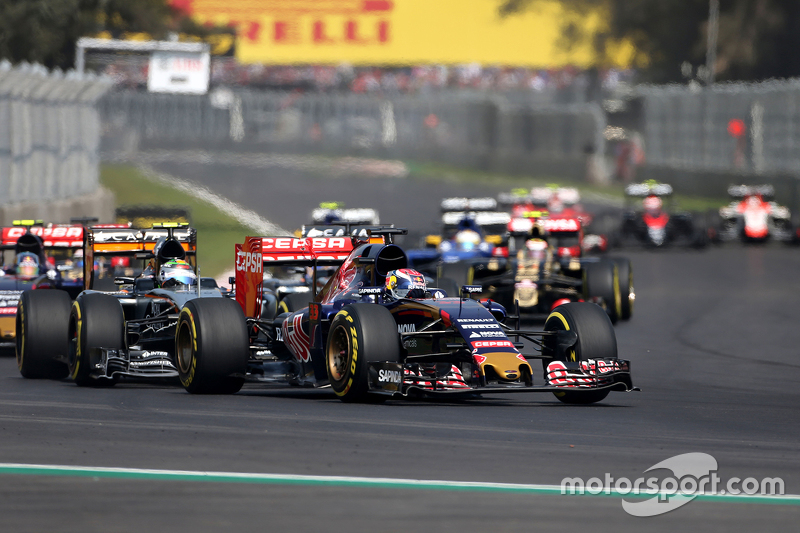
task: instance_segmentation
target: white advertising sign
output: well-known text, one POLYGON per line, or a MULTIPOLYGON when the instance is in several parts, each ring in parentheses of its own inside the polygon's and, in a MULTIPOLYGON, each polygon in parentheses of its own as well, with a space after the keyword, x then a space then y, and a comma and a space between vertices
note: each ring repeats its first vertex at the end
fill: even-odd
POLYGON ((185 93, 194 94, 204 94, 208 91, 210 56, 209 52, 199 53, 160 51, 154 51, 150 57, 148 79, 148 91, 153 92, 185 93))

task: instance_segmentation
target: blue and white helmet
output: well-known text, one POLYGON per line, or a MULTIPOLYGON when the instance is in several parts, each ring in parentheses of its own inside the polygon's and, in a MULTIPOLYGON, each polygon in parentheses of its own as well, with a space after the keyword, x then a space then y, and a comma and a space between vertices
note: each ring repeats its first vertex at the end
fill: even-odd
POLYGON ((390 295, 395 298, 424 298, 427 287, 424 275, 417 271, 412 269, 397 269, 389 272, 386 277, 385 288, 390 295))

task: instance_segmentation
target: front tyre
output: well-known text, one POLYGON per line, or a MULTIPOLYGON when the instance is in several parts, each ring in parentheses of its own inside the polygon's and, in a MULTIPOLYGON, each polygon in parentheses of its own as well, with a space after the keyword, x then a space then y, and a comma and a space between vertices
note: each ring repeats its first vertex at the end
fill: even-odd
POLYGON ((70 314, 68 334, 69 344, 68 357, 69 375, 78 386, 112 386, 116 381, 106 376, 96 377, 97 365, 101 362, 100 348, 119 350, 125 349, 125 321, 121 304, 114 296, 98 293, 83 293, 73 302, 70 314))
MULTIPOLYGON (((565 362, 576 362, 589 359, 617 358, 617 344, 614 329, 609 318, 600 307, 589 303, 570 303, 558 307, 547 317, 544 330, 549 331, 565 330, 574 331, 577 335, 577 340, 574 346, 566 353, 565 362)), ((553 393, 561 402, 569 404, 589 404, 601 401, 608 395, 609 389, 602 390, 584 390, 558 391, 553 393)), ((543 367, 547 368, 548 360, 543 360, 543 367)))
POLYGON ((344 402, 360 402, 368 400, 368 363, 381 361, 400 362, 400 343, 396 322, 389 310, 377 304, 357 303, 345 306, 335 316, 331 323, 326 348, 326 365, 329 381, 334 392, 344 402))
POLYGON ((66 358, 68 353, 68 328, 71 302, 68 294, 60 290, 31 290, 22 293, 19 301, 16 318, 16 359, 19 371, 23 377, 31 379, 62 379, 68 376, 68 366, 59 357, 66 358))
POLYGON ((241 308, 235 301, 224 298, 198 298, 187 302, 181 311, 176 331, 176 361, 181 383, 188 392, 196 394, 232 394, 239 391, 244 383, 249 357, 249 340, 244 313, 241 308))

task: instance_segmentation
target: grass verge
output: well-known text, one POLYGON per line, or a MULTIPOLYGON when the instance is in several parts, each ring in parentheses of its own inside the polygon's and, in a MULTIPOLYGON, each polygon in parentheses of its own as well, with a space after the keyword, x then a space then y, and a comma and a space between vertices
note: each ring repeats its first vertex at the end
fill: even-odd
POLYGON ((167 186, 153 182, 135 167, 130 165, 102 164, 100 178, 101 184, 115 194, 118 207, 137 205, 164 206, 178 206, 188 210, 191 218, 191 225, 197 229, 198 249, 198 263, 202 276, 218 276, 233 267, 234 244, 243 242, 245 236, 253 232, 225 213, 206 203, 188 196, 184 193, 167 186))

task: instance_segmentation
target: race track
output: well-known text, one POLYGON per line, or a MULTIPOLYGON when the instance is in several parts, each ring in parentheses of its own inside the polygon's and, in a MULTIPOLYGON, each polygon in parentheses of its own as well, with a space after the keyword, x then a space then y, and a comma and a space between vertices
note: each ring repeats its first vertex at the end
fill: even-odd
MULTIPOLYGON (((800 327, 796 326, 800 310, 800 248, 730 246, 704 251, 625 252, 633 260, 637 300, 633 319, 616 327, 620 357, 632 360, 634 382, 643 392, 613 393, 601 405, 565 406, 550 395, 504 395, 460 402, 390 401, 382 405, 341 404, 329 391, 248 387, 233 397, 193 397, 174 384, 122 383, 111 389, 82 389, 69 382, 23 380, 10 357, 0 358, 0 530, 97 532, 163 530, 202 532, 233 531, 530 531, 584 529, 595 531, 740 531, 795 530, 800 516, 799 500, 696 500, 667 514, 643 519, 627 515, 618 496, 564 496, 546 488, 568 477, 642 477, 648 468, 679 453, 703 452, 716 458, 720 479, 781 477, 787 493, 800 494, 800 327), (163 472, 78 470, 33 471, 28 464, 158 470, 163 472), (175 471, 274 474, 273 478, 182 474, 175 471), (403 480, 437 481, 422 487, 403 480), (437 482, 478 482, 470 487, 437 482), (390 478, 377 483, 352 478, 390 478)), ((298 172, 165 164, 157 170, 202 183, 285 227, 298 227, 318 201, 345 199, 351 208, 372 205, 380 210, 382 220, 422 231, 436 224, 438 199, 453 193, 454 184, 394 178, 342 177, 330 180, 298 172)), ((472 188, 466 194, 496 194, 489 184, 472 188)))

